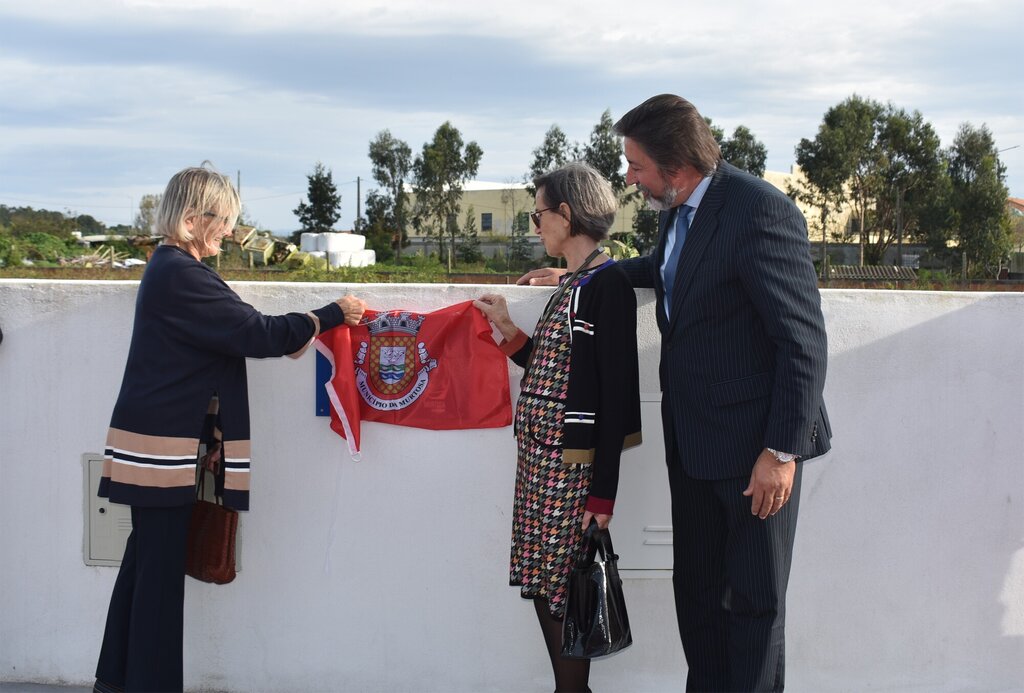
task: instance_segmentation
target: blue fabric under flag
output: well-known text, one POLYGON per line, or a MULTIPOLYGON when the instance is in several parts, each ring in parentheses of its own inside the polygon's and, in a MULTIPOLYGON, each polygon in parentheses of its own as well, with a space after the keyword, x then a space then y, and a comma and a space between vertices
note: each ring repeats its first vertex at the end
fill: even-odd
POLYGON ((330 402, 325 385, 332 378, 332 366, 326 357, 317 350, 316 355, 315 389, 316 395, 315 405, 316 407, 316 416, 330 417, 330 402))

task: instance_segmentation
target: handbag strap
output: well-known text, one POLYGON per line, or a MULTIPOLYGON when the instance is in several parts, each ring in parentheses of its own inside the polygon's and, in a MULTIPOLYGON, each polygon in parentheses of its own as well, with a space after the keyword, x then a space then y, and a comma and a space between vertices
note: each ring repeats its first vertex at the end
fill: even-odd
POLYGON ((589 264, 604 250, 600 247, 597 247, 590 253, 576 270, 563 282, 559 286, 547 303, 546 307, 541 319, 541 324, 545 323, 549 320, 554 309, 557 305, 563 295, 568 289, 579 275, 588 268, 589 264))
POLYGON ((196 488, 196 501, 202 500, 204 495, 206 472, 207 471, 201 460, 198 466, 199 479, 196 488))
MULTIPOLYGON (((204 500, 205 482, 208 471, 205 461, 206 457, 209 453, 208 451, 199 461, 199 464, 197 465, 199 473, 199 479, 196 485, 196 501, 204 500)), ((218 505, 223 505, 223 498, 218 496, 214 492, 214 502, 218 505)))
POLYGON ((613 550, 609 530, 600 528, 596 520, 592 520, 591 524, 585 530, 576 561, 577 567, 588 567, 593 564, 599 552, 602 562, 617 561, 618 557, 613 550))
MULTIPOLYGON (((588 268, 589 264, 598 256, 603 252, 603 248, 599 246, 590 253, 581 264, 565 281, 561 282, 559 286, 549 299, 536 329, 536 333, 543 333, 543 329, 551 317, 555 308, 559 303, 562 297, 579 275, 588 268)), ((532 350, 529 356, 524 373, 529 371, 533 361, 535 350, 532 350)))

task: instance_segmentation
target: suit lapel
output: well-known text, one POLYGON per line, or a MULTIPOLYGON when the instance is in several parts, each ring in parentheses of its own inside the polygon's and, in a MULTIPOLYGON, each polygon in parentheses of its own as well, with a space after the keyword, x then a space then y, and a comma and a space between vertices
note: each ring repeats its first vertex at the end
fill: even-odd
POLYGON ((681 251, 671 303, 671 312, 672 318, 669 325, 669 333, 681 322, 679 318, 685 316, 684 309, 685 298, 691 286, 698 266, 718 227, 718 216, 725 199, 725 192, 730 175, 729 164, 721 161, 698 207, 692 224, 687 233, 685 244, 681 251))

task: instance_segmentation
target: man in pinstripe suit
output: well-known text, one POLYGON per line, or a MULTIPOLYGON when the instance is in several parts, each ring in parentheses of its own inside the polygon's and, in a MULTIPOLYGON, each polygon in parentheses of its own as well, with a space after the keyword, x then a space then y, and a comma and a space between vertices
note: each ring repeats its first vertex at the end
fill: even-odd
MULTIPOLYGON (((687 691, 783 690, 785 598, 797 518, 802 462, 828 451, 831 432, 822 398, 828 348, 815 273, 810 257, 805 220, 793 203, 773 186, 724 162, 710 128, 691 103, 675 95, 663 95, 650 98, 617 121, 615 131, 624 137, 628 179, 660 213, 658 247, 652 255, 620 262, 635 286, 655 288, 657 321, 662 334, 660 371, 663 420, 674 532, 674 591, 679 629, 688 666, 687 691)), ((522 278, 519 283, 548 283, 554 274, 537 271, 522 278)))

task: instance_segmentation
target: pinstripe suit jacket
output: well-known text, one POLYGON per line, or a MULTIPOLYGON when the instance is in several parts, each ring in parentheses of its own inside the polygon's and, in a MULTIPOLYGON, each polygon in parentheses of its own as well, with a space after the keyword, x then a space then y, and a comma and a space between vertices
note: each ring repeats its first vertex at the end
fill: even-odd
POLYGON ((723 479, 748 475, 758 455, 766 447, 797 454, 804 460, 829 450, 831 433, 822 395, 826 371, 827 343, 816 277, 810 256, 805 219, 790 199, 769 184, 722 161, 698 207, 680 256, 669 318, 664 313, 661 267, 670 212, 660 214, 658 250, 648 256, 620 262, 634 286, 655 288, 657 320, 662 335, 660 373, 665 424, 674 430, 683 468, 692 478, 723 479))

